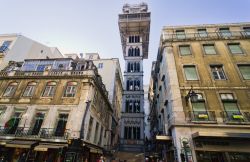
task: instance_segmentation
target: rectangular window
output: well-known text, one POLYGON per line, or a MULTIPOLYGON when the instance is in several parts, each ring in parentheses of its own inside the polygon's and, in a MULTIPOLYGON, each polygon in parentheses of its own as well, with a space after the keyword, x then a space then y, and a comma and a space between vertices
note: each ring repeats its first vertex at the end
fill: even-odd
POLYGON ((230 37, 231 36, 231 32, 230 32, 229 28, 220 28, 219 31, 221 36, 224 37, 230 37))
POLYGON ((228 43, 228 47, 231 53, 234 54, 243 54, 243 52, 241 48, 239 43, 228 43))
POLYGON ((250 79, 250 65, 238 65, 238 67, 243 78, 246 79, 250 79))
POLYGON ((42 96, 45 97, 53 97, 55 93, 56 86, 52 86, 48 85, 47 87, 46 85, 44 92, 42 96))
POLYGON ((59 114, 59 116, 56 129, 55 132, 54 136, 55 135, 56 136, 60 136, 60 137, 64 136, 65 131, 68 118, 68 114, 59 114))
POLYGON ((180 47, 179 45, 180 55, 191 55, 191 52, 190 45, 181 45, 180 47))
POLYGON ((183 30, 178 30, 177 29, 176 34, 177 39, 185 39, 186 38, 185 33, 185 31, 183 30))
POLYGON ((216 52, 214 44, 204 44, 203 46, 205 54, 211 55, 210 54, 212 55, 217 53, 216 52))
POLYGON ((27 87, 26 87, 24 92, 23 95, 25 97, 31 97, 33 94, 35 90, 36 86, 37 83, 35 82, 31 82, 29 83, 28 83, 27 87))
POLYGON ((22 116, 23 112, 15 112, 13 116, 12 116, 10 120, 8 120, 5 124, 6 129, 7 127, 6 131, 7 129, 7 134, 15 134, 17 130, 18 126, 22 116))
POLYGON ((10 45, 12 41, 4 41, 1 47, 0 48, 0 52, 6 52, 4 51, 8 50, 8 48, 10 45))
POLYGON ((94 117, 90 117, 89 123, 88 130, 86 138, 88 140, 90 140, 90 137, 92 132, 93 118, 94 117))
POLYGON ((99 63, 98 66, 99 69, 103 68, 103 63, 99 63))
POLYGON ((196 67, 193 65, 185 65, 184 67, 184 71, 186 78, 186 80, 198 80, 197 72, 196 71, 196 67))
POLYGON ((208 35, 206 29, 199 29, 197 30, 200 37, 207 37, 208 35))
POLYGON ((223 68, 223 66, 221 65, 212 65, 210 66, 211 70, 214 80, 225 80, 226 78, 223 68))
POLYGON ((100 123, 96 122, 95 132, 94 139, 94 143, 97 143, 97 139, 99 132, 99 124, 100 123))
POLYGON ((36 114, 35 119, 35 123, 31 133, 31 135, 38 135, 39 132, 42 125, 44 119, 45 113, 39 112, 37 113, 36 114))
POLYGON ((250 27, 243 27, 244 32, 246 36, 250 36, 250 27))

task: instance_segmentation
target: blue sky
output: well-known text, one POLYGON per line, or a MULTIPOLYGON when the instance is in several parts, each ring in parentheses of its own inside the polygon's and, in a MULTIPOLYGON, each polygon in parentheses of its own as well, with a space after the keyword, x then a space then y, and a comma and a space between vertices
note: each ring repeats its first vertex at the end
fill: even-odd
MULTIPOLYGON (((1 4, 1 17, 0 34, 13 33, 19 33, 30 38, 38 41, 49 46, 56 46, 64 53, 77 53, 98 52, 102 58, 119 57, 123 73, 124 70, 124 63, 118 26, 118 14, 121 13, 123 4, 127 3, 134 4, 142 2, 138 0, 7 0, 0 0, 1 4)), ((210 24, 219 23, 250 22, 250 0, 143 0, 148 3, 151 14, 151 31, 150 36, 149 59, 144 61, 144 84, 148 84, 150 75, 151 62, 156 58, 157 51, 161 30, 163 26, 172 25, 210 24)))

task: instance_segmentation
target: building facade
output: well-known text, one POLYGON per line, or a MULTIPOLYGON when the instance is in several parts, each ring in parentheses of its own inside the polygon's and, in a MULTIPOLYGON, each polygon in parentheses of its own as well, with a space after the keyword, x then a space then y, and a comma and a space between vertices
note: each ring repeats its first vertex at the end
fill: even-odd
POLYGON ((162 150, 157 152, 165 161, 214 162, 212 161, 245 162, 250 161, 250 145, 249 141, 250 135, 250 94, 250 40, 250 23, 236 23, 232 24, 221 24, 163 27, 157 59, 153 65, 151 91, 154 94, 151 101, 151 114, 152 130, 151 130, 157 144, 160 134, 164 143, 158 146, 162 150))
MULTIPOLYGON (((137 5, 131 5, 125 4, 123 7, 123 13, 119 15, 119 27, 123 52, 123 54, 125 61, 124 84, 123 103, 122 110, 121 123, 121 127, 120 152, 136 153, 136 154, 144 152, 144 111, 144 102, 143 79, 143 59, 146 59, 148 56, 148 45, 149 41, 150 21, 150 12, 148 12, 147 4, 143 3, 137 5)), ((134 161, 137 158, 135 156, 127 154, 122 160, 134 161), (129 158, 134 158, 134 159, 127 159, 129 158)))
POLYGON ((48 57, 51 58, 62 58, 63 56, 60 52, 56 47, 49 47, 31 39, 19 34, 1 34, 0 37, 0 70, 1 70, 8 65, 9 61, 14 61, 19 62, 17 61, 22 61, 25 59, 44 59, 48 57))
POLYGON ((86 53, 85 56, 85 60, 92 60, 94 64, 97 68, 98 69, 98 73, 102 78, 102 80, 108 92, 108 97, 112 107, 113 112, 112 117, 112 128, 109 133, 111 133, 111 145, 109 146, 113 153, 117 151, 117 147, 119 142, 120 128, 120 124, 122 105, 123 84, 123 80, 122 75, 120 64, 118 58, 100 58, 99 54, 97 53, 86 53))
POLYGON ((111 136, 110 134, 112 118, 112 108, 108 98, 108 93, 93 61, 80 59, 81 60, 75 60, 68 58, 61 58, 59 59, 32 59, 26 60, 22 63, 17 63, 13 62, 0 73, 0 126, 0 156, 1 160, 14 161, 18 159, 25 159, 28 161, 87 161, 91 162, 97 160, 101 155, 105 157, 106 147, 110 145, 111 141, 111 136))

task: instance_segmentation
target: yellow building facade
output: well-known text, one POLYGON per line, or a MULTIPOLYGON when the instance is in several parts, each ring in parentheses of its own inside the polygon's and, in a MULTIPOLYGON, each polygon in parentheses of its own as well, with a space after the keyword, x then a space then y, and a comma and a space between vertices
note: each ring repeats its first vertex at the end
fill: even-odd
POLYGON ((250 67, 250 23, 236 23, 232 24, 216 24, 185 26, 175 26, 163 27, 157 59, 152 76, 154 83, 154 102, 151 107, 155 109, 152 113, 156 112, 159 118, 155 127, 159 130, 160 134, 167 137, 161 154, 164 159, 168 161, 180 161, 184 160, 188 161, 207 162, 220 161, 237 162, 242 161, 246 162, 250 160, 250 145, 249 141, 250 135, 250 67))

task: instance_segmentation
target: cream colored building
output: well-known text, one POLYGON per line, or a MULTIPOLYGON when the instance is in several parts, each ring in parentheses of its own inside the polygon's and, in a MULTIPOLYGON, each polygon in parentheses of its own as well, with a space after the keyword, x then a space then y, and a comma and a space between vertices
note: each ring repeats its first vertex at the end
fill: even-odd
POLYGON ((62 58, 63 56, 60 52, 56 47, 49 47, 31 39, 22 35, 18 34, 1 34, 0 37, 0 70, 1 70, 8 65, 9 61, 15 61, 17 62, 22 61, 25 59, 44 59, 48 57, 51 58, 62 58))
POLYGON ((157 146, 163 149, 157 153, 167 161, 176 161, 180 162, 185 159, 189 161, 200 162, 226 161, 229 162, 245 162, 250 161, 250 145, 249 141, 250 137, 250 68, 250 23, 234 23, 230 24, 213 24, 182 26, 168 26, 163 28, 161 36, 159 49, 156 61, 153 68, 151 89, 154 94, 153 100, 151 101, 152 117, 152 121, 156 129, 151 129, 157 142, 159 136, 164 137, 164 142, 157 146))
POLYGON ((60 58, 58 59, 33 59, 25 60, 22 64, 13 62, 5 70, 0 72, 0 110, 1 114, 0 123, 0 157, 5 158, 9 161, 14 160, 26 153, 28 159, 33 159, 36 161, 56 160, 61 159, 65 160, 69 158, 74 158, 82 161, 86 159, 89 161, 94 161, 101 155, 106 156, 105 154, 111 142, 111 136, 110 134, 113 110, 108 98, 108 93, 98 72, 96 67, 91 60, 73 60, 69 58, 60 58))

